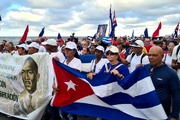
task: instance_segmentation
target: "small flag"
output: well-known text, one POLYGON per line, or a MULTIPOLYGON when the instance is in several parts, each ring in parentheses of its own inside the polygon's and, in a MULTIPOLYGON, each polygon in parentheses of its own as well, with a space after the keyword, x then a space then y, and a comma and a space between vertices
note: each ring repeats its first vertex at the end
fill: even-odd
POLYGON ((57 38, 59 42, 63 42, 63 40, 59 32, 57 38))
POLYGON ((29 25, 27 25, 23 35, 20 40, 19 42, 25 42, 26 41, 29 30, 29 25))
POLYGON ((39 37, 42 37, 43 36, 45 27, 44 26, 39 34, 39 37))
POLYGON ((159 32, 162 26, 161 22, 160 22, 157 29, 155 30, 152 36, 152 38, 159 36, 159 32))
POLYGON ((148 34, 148 30, 147 27, 144 31, 144 34, 145 38, 149 38, 148 34))

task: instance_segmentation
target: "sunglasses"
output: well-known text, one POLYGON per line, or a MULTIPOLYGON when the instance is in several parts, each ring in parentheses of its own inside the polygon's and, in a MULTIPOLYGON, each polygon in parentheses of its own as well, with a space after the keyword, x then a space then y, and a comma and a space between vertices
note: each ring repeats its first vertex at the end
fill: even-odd
POLYGON ((118 53, 108 52, 107 51, 106 56, 111 55, 116 55, 118 53))

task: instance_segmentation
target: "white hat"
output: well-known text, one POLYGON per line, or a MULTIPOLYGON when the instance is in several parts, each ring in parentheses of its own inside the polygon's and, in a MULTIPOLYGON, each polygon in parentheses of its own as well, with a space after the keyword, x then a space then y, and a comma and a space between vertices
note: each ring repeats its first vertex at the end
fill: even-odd
POLYGON ((103 47, 99 45, 94 49, 96 49, 103 52, 104 54, 104 47, 103 47))
POLYGON ((116 46, 112 45, 106 50, 109 51, 110 51, 114 53, 119 53, 119 50, 116 46))
POLYGON ((27 48, 31 47, 35 47, 33 48, 39 49, 40 45, 38 43, 34 42, 33 42, 27 46, 29 47, 27 48))
POLYGON ((144 45, 144 44, 142 40, 137 40, 130 45, 130 46, 135 47, 142 47, 143 49, 144 45))
POLYGON ((57 46, 57 41, 54 39, 49 39, 46 41, 41 43, 41 44, 46 45, 57 46))
POLYGON ((67 41, 65 48, 73 49, 77 49, 77 46, 75 42, 73 42, 69 41, 68 43, 67 41))
POLYGON ((20 44, 16 46, 22 48, 24 48, 27 52, 28 48, 26 44, 20 44))

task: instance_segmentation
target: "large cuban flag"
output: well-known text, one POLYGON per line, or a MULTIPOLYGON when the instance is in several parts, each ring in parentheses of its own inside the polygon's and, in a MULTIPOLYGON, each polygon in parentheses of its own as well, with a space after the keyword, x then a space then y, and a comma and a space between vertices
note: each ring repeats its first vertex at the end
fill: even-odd
POLYGON ((141 67, 137 69, 130 75, 122 81, 117 78, 118 77, 108 73, 104 73, 103 75, 99 75, 95 76, 91 81, 86 78, 86 74, 81 73, 53 59, 53 64, 58 86, 59 92, 54 96, 51 104, 58 107, 62 110, 72 114, 91 116, 97 117, 109 120, 139 120, 150 119, 154 120, 167 119, 167 117, 160 103, 157 95, 153 85, 147 71, 146 71, 144 67, 141 67))

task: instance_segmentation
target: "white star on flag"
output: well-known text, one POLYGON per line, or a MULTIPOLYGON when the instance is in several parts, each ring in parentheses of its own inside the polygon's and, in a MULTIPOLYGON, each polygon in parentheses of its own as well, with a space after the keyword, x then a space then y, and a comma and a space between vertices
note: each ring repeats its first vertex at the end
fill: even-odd
POLYGON ((76 83, 75 85, 71 80, 68 82, 63 82, 68 85, 67 91, 70 89, 72 89, 76 91, 75 87, 76 83))

